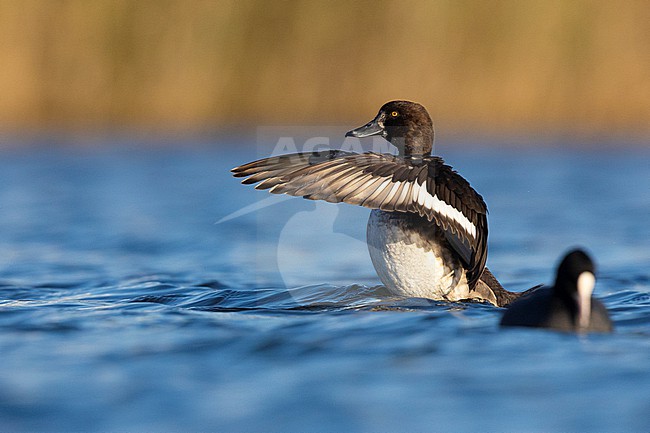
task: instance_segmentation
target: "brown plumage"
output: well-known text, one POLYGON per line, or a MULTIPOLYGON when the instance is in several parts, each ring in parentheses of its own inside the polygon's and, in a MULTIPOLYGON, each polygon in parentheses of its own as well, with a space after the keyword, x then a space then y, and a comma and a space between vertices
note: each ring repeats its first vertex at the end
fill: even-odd
MULTIPOLYGON (((467 181, 437 156, 431 156, 434 136, 433 124, 425 108, 419 104, 406 101, 393 101, 384 105, 371 122, 346 134, 347 136, 362 137, 379 134, 398 148, 398 155, 380 154, 369 152, 361 154, 336 150, 286 155, 267 158, 237 167, 232 170, 235 177, 244 177, 243 183, 258 183, 255 189, 268 189, 273 193, 282 193, 317 200, 347 203, 384 211, 418 215, 428 228, 432 222, 444 233, 449 248, 457 254, 466 270, 468 289, 473 290, 484 272, 487 255, 487 207, 483 199, 467 181)), ((483 285, 496 292, 504 290, 492 274, 483 285)))

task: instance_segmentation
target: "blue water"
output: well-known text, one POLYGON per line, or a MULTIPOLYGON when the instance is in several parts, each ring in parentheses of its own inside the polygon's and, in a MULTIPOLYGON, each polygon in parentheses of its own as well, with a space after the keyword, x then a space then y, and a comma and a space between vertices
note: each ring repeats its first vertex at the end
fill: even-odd
POLYGON ((364 243, 367 209, 275 197, 243 185, 229 176, 228 169, 263 154, 254 139, 226 137, 202 140, 171 139, 134 142, 124 139, 93 140, 84 146, 70 145, 63 138, 0 148, 0 431, 196 431, 297 432, 366 431, 549 432, 650 431, 650 149, 621 147, 614 141, 581 151, 567 145, 501 148, 478 141, 452 143, 437 150, 483 194, 490 208, 490 267, 507 288, 521 290, 552 279, 558 257, 571 246, 583 245, 600 265, 596 293, 609 309, 616 326, 615 334, 579 336, 534 330, 499 330, 500 309, 480 304, 452 304, 390 297, 375 276, 364 243))

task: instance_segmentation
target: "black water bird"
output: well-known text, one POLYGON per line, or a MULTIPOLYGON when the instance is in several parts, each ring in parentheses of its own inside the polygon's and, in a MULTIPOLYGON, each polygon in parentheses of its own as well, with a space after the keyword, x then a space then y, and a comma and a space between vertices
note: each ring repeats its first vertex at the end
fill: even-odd
POLYGON ((595 267, 593 262, 584 251, 577 249, 568 253, 559 265, 554 286, 540 288, 520 298, 511 304, 504 314, 501 321, 501 326, 543 327, 561 331, 592 332, 612 332, 613 326, 606 308, 600 301, 591 296, 595 285, 595 267))
POLYGON ((499 306, 507 305, 520 295, 504 289, 486 267, 488 228, 486 203, 468 182, 439 157, 431 155, 434 138, 433 124, 427 110, 420 104, 407 101, 392 101, 383 105, 374 119, 365 125, 345 134, 351 137, 364 137, 380 135, 398 149, 398 154, 360 153, 336 150, 292 154, 270 157, 237 167, 232 170, 235 177, 245 177, 244 184, 258 183, 255 189, 267 189, 272 192, 337 203, 343 202, 372 209, 367 228, 367 243, 373 264, 382 282, 392 293, 403 296, 455 301, 474 299, 486 301, 499 306))

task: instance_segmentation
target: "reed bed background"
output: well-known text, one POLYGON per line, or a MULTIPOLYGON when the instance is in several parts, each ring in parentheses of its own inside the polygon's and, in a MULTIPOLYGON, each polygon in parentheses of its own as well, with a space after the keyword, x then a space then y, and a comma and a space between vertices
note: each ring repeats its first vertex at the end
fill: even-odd
POLYGON ((373 116, 380 104, 390 99, 412 99, 426 104, 437 124, 454 131, 519 132, 561 131, 584 135, 650 134, 650 1, 513 0, 493 1, 452 0, 420 1, 332 1, 0 0, 0 129, 13 130, 60 127, 73 129, 128 128, 183 130, 269 124, 357 123, 373 116))

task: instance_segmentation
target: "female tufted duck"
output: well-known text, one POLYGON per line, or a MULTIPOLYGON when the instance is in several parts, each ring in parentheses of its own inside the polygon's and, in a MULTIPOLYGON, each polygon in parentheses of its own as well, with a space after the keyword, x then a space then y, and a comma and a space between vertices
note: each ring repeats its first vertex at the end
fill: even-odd
POLYGON ((452 301, 471 299, 487 301, 498 306, 507 305, 520 295, 504 289, 486 267, 488 227, 486 203, 470 184, 439 157, 431 155, 434 138, 433 124, 427 110, 420 104, 407 101, 392 101, 383 105, 374 119, 365 125, 348 132, 345 136, 360 137, 380 135, 398 149, 398 154, 358 153, 336 150, 292 154, 266 158, 237 167, 232 170, 235 177, 245 177, 244 184, 260 183, 255 188, 317 200, 354 204, 372 209, 367 228, 367 242, 372 262, 383 284, 396 295, 452 301))

